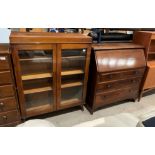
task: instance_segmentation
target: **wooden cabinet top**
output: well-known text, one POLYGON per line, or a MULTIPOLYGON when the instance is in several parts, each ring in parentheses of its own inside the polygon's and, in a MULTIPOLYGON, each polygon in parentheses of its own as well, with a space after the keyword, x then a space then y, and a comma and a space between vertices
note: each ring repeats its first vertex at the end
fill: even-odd
POLYGON ((9 44, 5 43, 0 43, 0 54, 9 54, 9 44))
POLYGON ((144 48, 144 46, 132 43, 133 42, 128 42, 130 43, 109 43, 97 44, 93 44, 92 47, 94 50, 110 50, 125 49, 140 49, 144 48))
POLYGON ((130 69, 139 68, 146 66, 145 58, 144 53, 145 52, 141 49, 131 50, 133 49, 128 49, 124 50, 111 50, 97 51, 95 52, 95 56, 97 67, 97 71, 101 73, 104 72, 108 72, 124 70, 130 69))
POLYGON ((60 33, 44 32, 39 33, 35 32, 12 32, 10 36, 10 43, 13 44, 19 44, 36 43, 90 43, 92 42, 92 38, 91 37, 76 33, 60 33))

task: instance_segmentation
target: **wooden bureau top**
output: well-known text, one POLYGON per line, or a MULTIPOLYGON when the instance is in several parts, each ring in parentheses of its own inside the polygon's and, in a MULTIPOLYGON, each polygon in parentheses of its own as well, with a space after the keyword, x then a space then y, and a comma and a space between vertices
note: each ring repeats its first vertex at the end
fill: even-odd
POLYGON ((120 71, 121 70, 133 69, 138 68, 145 67, 146 65, 144 53, 142 49, 137 49, 135 50, 131 49, 127 49, 125 50, 114 50, 106 51, 108 50, 102 51, 97 51, 95 52, 95 56, 97 67, 97 71, 101 73, 104 72, 120 71))
POLYGON ((136 44, 130 42, 128 43, 107 43, 97 44, 93 44, 92 47, 94 50, 110 50, 125 49, 140 49, 144 48, 144 46, 136 44))
POLYGON ((0 43, 0 54, 9 54, 9 44, 5 43, 0 43))
POLYGON ((92 43, 92 38, 88 36, 82 34, 76 33, 60 33, 44 32, 16 32, 12 32, 10 36, 10 43, 15 44, 36 43, 92 43))

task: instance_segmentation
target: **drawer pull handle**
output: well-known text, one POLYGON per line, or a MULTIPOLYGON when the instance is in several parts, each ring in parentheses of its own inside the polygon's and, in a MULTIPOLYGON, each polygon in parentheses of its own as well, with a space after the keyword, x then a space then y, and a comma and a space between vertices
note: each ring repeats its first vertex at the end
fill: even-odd
POLYGON ((107 86, 107 88, 111 88, 112 87, 109 83, 107 86))
POLYGON ((138 75, 138 71, 135 71, 135 75, 138 75))
POLYGON ((112 79, 114 77, 111 75, 109 75, 109 78, 112 79))
POLYGON ((2 102, 0 102, 0 107, 4 107, 4 103, 2 102))
POLYGON ((135 83, 137 81, 135 80, 131 80, 132 83, 135 83))
POLYGON ((7 120, 7 116, 2 116, 3 118, 3 120, 7 120))

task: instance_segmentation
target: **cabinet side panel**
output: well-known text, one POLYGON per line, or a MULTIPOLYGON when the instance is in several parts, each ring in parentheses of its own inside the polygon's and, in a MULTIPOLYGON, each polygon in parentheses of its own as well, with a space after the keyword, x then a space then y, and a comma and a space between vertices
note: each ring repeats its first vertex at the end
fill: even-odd
POLYGON ((26 112, 25 101, 23 91, 23 87, 21 78, 21 74, 19 62, 18 52, 16 48, 13 46, 11 46, 12 54, 13 64, 15 73, 15 77, 16 81, 18 94, 20 107, 21 111, 22 118, 25 119, 26 117, 26 112))

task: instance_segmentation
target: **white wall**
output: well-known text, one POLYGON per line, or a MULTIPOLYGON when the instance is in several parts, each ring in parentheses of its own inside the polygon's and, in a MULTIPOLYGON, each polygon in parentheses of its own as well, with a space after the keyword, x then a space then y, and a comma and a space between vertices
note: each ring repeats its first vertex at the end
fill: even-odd
POLYGON ((0 43, 9 43, 9 38, 11 30, 6 28, 0 28, 0 43))

